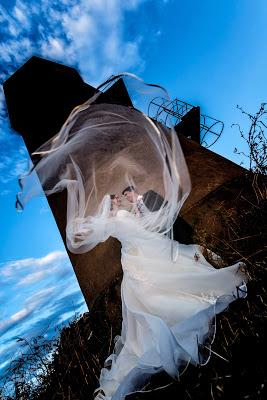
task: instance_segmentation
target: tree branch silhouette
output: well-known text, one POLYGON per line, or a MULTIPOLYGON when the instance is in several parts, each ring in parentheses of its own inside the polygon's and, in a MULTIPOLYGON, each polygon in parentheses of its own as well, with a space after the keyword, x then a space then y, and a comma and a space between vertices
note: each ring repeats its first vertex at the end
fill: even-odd
POLYGON ((239 151, 235 146, 234 153, 244 156, 249 159, 249 170, 255 173, 267 174, 267 140, 266 136, 267 126, 267 103, 261 103, 259 110, 253 115, 246 111, 241 107, 237 105, 237 107, 241 112, 243 114, 249 118, 250 122, 250 126, 248 132, 246 132, 241 128, 239 124, 232 124, 232 127, 237 126, 241 137, 247 143, 248 147, 248 154, 242 151, 239 151))

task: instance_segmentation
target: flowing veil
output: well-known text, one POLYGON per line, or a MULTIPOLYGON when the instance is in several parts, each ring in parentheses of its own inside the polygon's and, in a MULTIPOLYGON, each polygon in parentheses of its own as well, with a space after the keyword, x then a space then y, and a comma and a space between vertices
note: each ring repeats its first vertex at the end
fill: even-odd
MULTIPOLYGON (((159 86, 146 84, 132 74, 123 74, 113 77, 99 87, 97 94, 73 110, 59 132, 32 154, 39 159, 30 172, 20 179, 22 189, 17 198, 17 206, 22 208, 30 198, 40 193, 40 187, 37 183, 36 174, 46 195, 67 189, 67 246, 72 253, 87 252, 109 236, 108 227, 109 217, 108 194, 121 193, 127 186, 134 186, 140 194, 157 193, 162 200, 160 207, 138 221, 145 229, 162 234, 170 232, 179 211, 190 191, 190 180, 186 164, 178 138, 169 118, 168 127, 150 118, 146 115, 150 102, 156 97, 168 98, 166 91, 159 86), (134 105, 130 107, 106 102, 102 103, 101 96, 109 86, 122 78, 134 105)), ((127 209, 127 205, 122 203, 122 208, 127 209)))
POLYGON ((130 73, 112 77, 98 88, 98 92, 84 103, 73 110, 59 132, 32 154, 37 160, 29 173, 20 178, 21 190, 17 197, 17 207, 22 208, 29 199, 41 193, 43 188, 46 195, 66 190, 67 196, 66 223, 66 245, 72 253, 86 253, 111 236, 130 242, 122 246, 122 267, 124 272, 121 291, 123 322, 121 335, 117 341, 114 353, 109 358, 112 362, 111 369, 102 368, 99 391, 103 390, 105 395, 99 392, 98 399, 121 400, 127 394, 141 387, 149 376, 164 369, 170 376, 177 377, 180 367, 191 362, 197 365, 206 363, 210 356, 210 346, 214 339, 216 328, 214 317, 237 298, 235 292, 244 278, 237 263, 227 268, 214 269, 200 253, 198 261, 194 260, 198 245, 181 245, 165 236, 172 234, 172 226, 191 189, 189 173, 177 134, 170 118, 161 123, 146 115, 152 100, 159 97, 169 100, 168 94, 162 87, 145 83, 130 73), (122 213, 112 214, 111 195, 120 194, 132 186, 148 204, 155 204, 155 197, 160 200, 154 208, 138 217, 133 215, 131 204, 123 200, 120 206, 122 213), (127 106, 106 95, 110 85, 122 79, 133 105, 127 106), (207 338, 212 340, 208 346, 204 345, 207 338), (123 213, 129 217, 120 219, 123 213), (130 243, 133 237, 136 243, 130 243))

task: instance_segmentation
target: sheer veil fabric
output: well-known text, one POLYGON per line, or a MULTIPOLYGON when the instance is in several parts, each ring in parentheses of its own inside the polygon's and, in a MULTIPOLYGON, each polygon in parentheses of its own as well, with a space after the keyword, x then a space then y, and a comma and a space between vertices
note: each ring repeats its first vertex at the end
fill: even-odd
MULTIPOLYGON (((190 180, 185 160, 175 131, 149 118, 142 110, 147 111, 150 101, 156 97, 168 98, 166 91, 158 86, 148 85, 130 74, 110 78, 110 84, 122 77, 136 108, 113 104, 96 104, 101 95, 101 91, 80 106, 74 109, 58 134, 40 147, 32 155, 42 157, 29 174, 20 180, 23 190, 19 195, 17 204, 22 207, 32 197, 42 192, 36 183, 36 172, 44 190, 47 195, 66 189, 68 193, 67 212, 67 245, 71 252, 78 253, 89 251, 101 241, 106 240, 106 227, 104 221, 108 222, 106 207, 106 198, 108 194, 121 193, 127 186, 134 186, 142 194, 152 190, 162 197, 161 207, 152 213, 147 213, 139 222, 146 229, 163 235, 170 231, 181 207, 190 192, 190 180)), ((120 208, 131 211, 130 203, 124 202, 120 208)))
POLYGON ((105 92, 109 84, 122 77, 133 102, 133 107, 106 103, 97 104, 101 91, 72 111, 59 133, 33 153, 40 159, 27 175, 21 178, 22 191, 18 196, 17 203, 21 208, 32 197, 42 192, 36 180, 36 172, 46 195, 67 189, 67 211, 66 239, 69 250, 74 253, 87 252, 111 236, 117 238, 122 243, 121 260, 123 271, 121 290, 123 319, 121 335, 117 337, 114 349, 101 372, 99 389, 95 392, 97 399, 115 400, 124 399, 127 394, 141 389, 151 375, 164 370, 175 379, 187 363, 202 364, 208 361, 210 354, 209 349, 215 335, 215 315, 223 310, 242 293, 246 294, 245 275, 240 269, 240 263, 224 268, 216 269, 207 262, 197 245, 182 245, 170 238, 171 227, 190 191, 190 180, 186 164, 177 135, 170 120, 164 125, 148 117, 145 113, 151 100, 156 97, 168 98, 166 91, 159 86, 146 84, 129 73, 112 78, 98 88, 105 92), (134 212, 136 204, 123 199, 117 210, 112 212, 111 195, 119 195, 128 187, 134 188, 139 197, 144 199, 156 194, 161 200, 154 208, 146 208, 145 214, 139 215, 134 212))

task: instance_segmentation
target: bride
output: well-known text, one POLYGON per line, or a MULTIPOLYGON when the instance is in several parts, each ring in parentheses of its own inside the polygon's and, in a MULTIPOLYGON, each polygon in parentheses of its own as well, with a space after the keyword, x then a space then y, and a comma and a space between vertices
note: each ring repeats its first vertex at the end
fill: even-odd
MULTIPOLYGON (((185 245, 171 241, 168 237, 147 231, 139 223, 137 216, 127 211, 118 209, 115 216, 108 223, 109 235, 118 239, 122 243, 121 254, 121 262, 123 270, 123 279, 121 285, 122 315, 123 318, 121 336, 117 337, 114 352, 106 359, 105 367, 101 370, 100 385, 96 399, 124 399, 125 395, 142 387, 150 375, 164 370, 174 378, 178 378, 180 370, 189 362, 196 365, 206 363, 205 356, 200 353, 199 344, 203 344, 214 335, 213 319, 216 314, 222 311, 233 301, 239 297, 246 297, 246 287, 243 281, 246 276, 239 270, 242 265, 238 263, 226 268, 216 269, 208 263, 202 254, 202 248, 197 245, 185 245), (174 262, 171 256, 174 249, 176 256, 174 262)), ((109 202, 109 196, 104 200, 109 202)))
MULTIPOLYGON (((123 276, 121 285, 122 319, 121 335, 116 337, 114 351, 107 359, 101 373, 95 398, 99 400, 123 400, 127 394, 141 389, 151 375, 164 370, 175 379, 187 364, 204 364, 209 361, 210 347, 215 337, 215 315, 225 310, 234 299, 246 296, 246 278, 239 263, 225 268, 216 269, 203 257, 201 246, 181 244, 172 239, 172 226, 190 191, 190 180, 185 160, 176 133, 168 121, 164 125, 149 118, 139 109, 146 107, 151 98, 168 96, 163 89, 154 85, 147 85, 130 75, 124 75, 123 79, 129 92, 136 103, 136 108, 113 104, 96 104, 100 92, 72 112, 60 132, 34 153, 40 156, 40 160, 28 175, 21 180, 23 189, 19 196, 19 204, 23 204, 37 192, 33 177, 36 172, 47 195, 67 189, 67 212, 66 243, 70 251, 77 253, 87 252, 111 236, 121 241, 121 261, 123 276), (138 193, 155 194, 161 199, 157 206, 143 213, 131 212, 143 202, 142 196, 138 194, 139 205, 131 203, 112 193, 123 193, 125 188, 138 188, 138 193)), ((146 197, 146 204, 153 204, 153 198, 146 197)))

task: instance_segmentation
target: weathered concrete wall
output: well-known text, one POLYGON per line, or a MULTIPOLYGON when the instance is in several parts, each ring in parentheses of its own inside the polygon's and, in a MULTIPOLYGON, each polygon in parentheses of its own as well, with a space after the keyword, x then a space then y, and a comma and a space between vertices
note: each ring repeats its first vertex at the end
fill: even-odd
POLYGON ((231 180, 237 176, 243 175, 246 170, 238 165, 206 148, 201 146, 195 142, 186 138, 183 136, 179 135, 179 139, 185 156, 191 178, 192 190, 188 198, 181 211, 181 216, 184 218, 188 214, 190 209, 211 192, 213 191, 226 182, 231 180))

